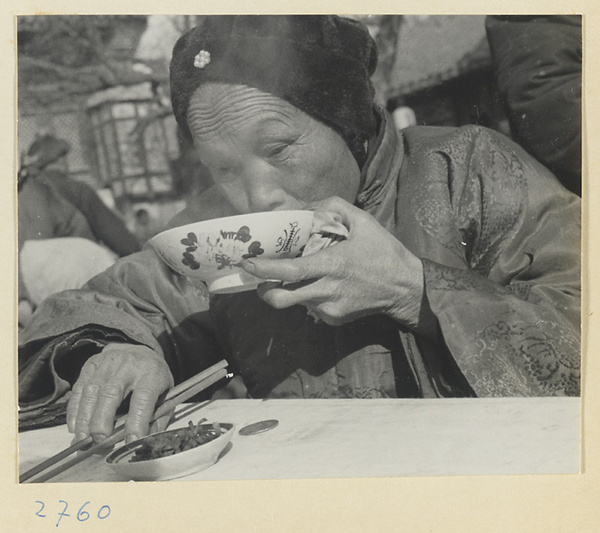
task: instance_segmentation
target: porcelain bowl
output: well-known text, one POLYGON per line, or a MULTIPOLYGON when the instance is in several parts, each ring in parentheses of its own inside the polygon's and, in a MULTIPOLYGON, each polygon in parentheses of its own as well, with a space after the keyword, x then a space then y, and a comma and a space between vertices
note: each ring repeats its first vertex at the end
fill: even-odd
POLYGON ((312 211, 296 210, 294 211, 274 211, 239 215, 209 220, 176 227, 158 234, 149 241, 151 246, 170 268, 187 277, 199 279, 206 283, 210 293, 230 293, 254 289, 260 283, 265 281, 249 274, 237 266, 242 259, 254 257, 269 258, 294 258, 300 255, 310 236, 314 214, 312 211))
MULTIPOLYGON (((132 442, 113 451, 105 457, 104 462, 118 474, 125 479, 139 481, 156 481, 174 479, 204 470, 217 462, 220 455, 230 441, 235 431, 235 425, 228 423, 220 423, 221 435, 210 441, 190 449, 169 456, 132 462, 132 458, 148 439, 168 435, 173 435, 186 429, 182 428, 169 430, 153 434, 132 442)), ((213 424, 202 424, 202 427, 210 428, 213 424)))

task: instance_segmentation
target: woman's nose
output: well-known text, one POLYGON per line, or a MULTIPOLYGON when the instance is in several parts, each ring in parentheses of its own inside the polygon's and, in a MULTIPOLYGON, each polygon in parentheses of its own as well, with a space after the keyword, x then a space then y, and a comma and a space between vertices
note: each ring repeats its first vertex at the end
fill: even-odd
POLYGON ((257 171, 246 174, 244 181, 249 211, 252 212, 271 211, 286 208, 290 202, 290 198, 277 179, 273 176, 265 172, 257 171))

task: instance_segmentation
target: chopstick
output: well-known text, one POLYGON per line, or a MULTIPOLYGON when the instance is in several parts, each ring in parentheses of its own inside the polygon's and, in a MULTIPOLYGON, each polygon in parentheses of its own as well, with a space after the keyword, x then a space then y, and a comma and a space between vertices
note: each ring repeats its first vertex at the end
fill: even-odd
MULTIPOLYGON (((125 430, 125 424, 121 422, 117 426, 112 435, 100 443, 93 445, 79 454, 53 469, 48 469, 70 455, 94 443, 91 436, 75 444, 53 456, 20 475, 18 482, 22 483, 47 470, 45 473, 37 477, 36 482, 43 482, 61 473, 91 456, 103 448, 112 446, 123 438, 125 430)), ((228 374, 226 368, 228 364, 226 360, 221 361, 169 390, 164 400, 157 408, 151 421, 166 415, 173 409, 227 376, 228 374)))

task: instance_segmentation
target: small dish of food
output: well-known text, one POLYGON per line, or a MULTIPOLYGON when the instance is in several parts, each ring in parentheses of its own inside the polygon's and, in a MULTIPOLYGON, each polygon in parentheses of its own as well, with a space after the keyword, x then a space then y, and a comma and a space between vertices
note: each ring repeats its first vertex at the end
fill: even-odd
POLYGON ((111 452, 104 460, 107 465, 124 478, 139 481, 150 481, 167 480, 182 477, 205 469, 215 464, 234 434, 235 425, 228 423, 206 423, 203 419, 196 425, 189 422, 188 427, 174 429, 152 434, 123 446, 111 452))

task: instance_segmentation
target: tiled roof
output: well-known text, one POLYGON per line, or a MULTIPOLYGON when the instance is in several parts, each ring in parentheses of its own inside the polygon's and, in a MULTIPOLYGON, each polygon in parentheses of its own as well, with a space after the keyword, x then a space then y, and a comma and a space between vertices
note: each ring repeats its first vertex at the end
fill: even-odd
POLYGON ((405 16, 400 29, 396 60, 391 75, 389 96, 394 97, 409 94, 454 78, 490 64, 491 58, 484 25, 485 16, 477 15, 435 15, 431 16, 405 16))

